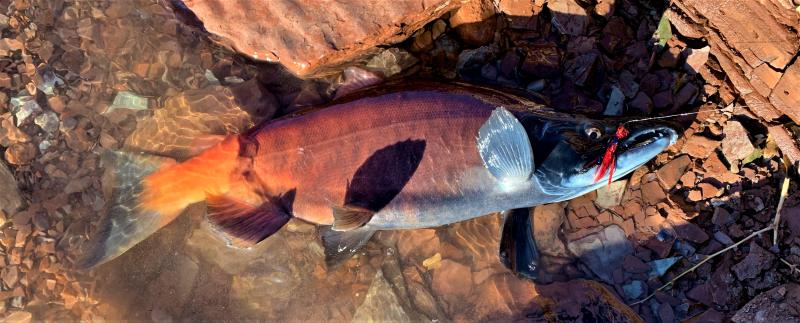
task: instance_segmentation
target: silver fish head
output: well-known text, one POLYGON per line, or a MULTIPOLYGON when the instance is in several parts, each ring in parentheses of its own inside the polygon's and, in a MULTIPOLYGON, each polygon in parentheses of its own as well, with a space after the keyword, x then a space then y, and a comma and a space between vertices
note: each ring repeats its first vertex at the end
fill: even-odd
MULTIPOLYGON (((607 184, 609 173, 605 172, 597 181, 596 176, 606 150, 615 140, 616 128, 626 120, 617 119, 595 120, 583 118, 566 117, 555 120, 544 118, 528 118, 523 123, 530 136, 534 152, 535 175, 544 191, 562 196, 566 199, 578 196, 607 184)), ((674 127, 666 123, 644 122, 634 122, 625 125, 628 135, 616 141, 615 165, 612 180, 620 179, 652 159, 676 141, 678 135, 674 127)))

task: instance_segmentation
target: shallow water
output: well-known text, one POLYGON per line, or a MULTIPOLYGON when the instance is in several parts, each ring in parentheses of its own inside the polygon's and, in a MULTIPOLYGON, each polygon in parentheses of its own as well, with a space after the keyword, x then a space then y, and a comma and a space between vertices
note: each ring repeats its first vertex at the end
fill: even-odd
MULTIPOLYGON (((96 318, 153 321, 327 320, 340 321, 380 321, 553 319, 560 313, 551 297, 567 298, 559 287, 540 288, 508 271, 498 259, 501 216, 497 214, 439 228, 378 233, 355 257, 335 268, 326 268, 316 226, 296 220, 251 250, 230 248, 207 227, 204 205, 195 205, 165 228, 116 259, 89 272, 53 273, 60 282, 54 290, 63 300, 66 289, 71 301, 43 302, 28 308, 39 318, 96 318)), ((298 107, 327 101, 331 93, 325 81, 302 81, 289 77, 278 68, 253 63, 208 43, 200 31, 183 23, 168 6, 157 1, 47 1, 42 1, 31 16, 41 31, 53 31, 42 37, 55 48, 50 60, 41 59, 37 70, 54 69, 66 78, 50 97, 62 97, 67 104, 60 113, 60 127, 66 127, 64 144, 49 148, 65 177, 38 184, 33 203, 55 215, 53 221, 63 227, 58 261, 68 265, 107 206, 110 186, 99 156, 106 149, 141 151, 182 160, 196 152, 196 146, 204 137, 237 133, 277 114, 284 114, 298 107), (79 188, 64 191, 70 184, 79 188)), ((580 309, 609 314, 608 304, 619 302, 604 289, 586 281, 571 287, 597 291, 570 298, 580 309)), ((556 278, 585 276, 570 258, 555 259, 556 278)))

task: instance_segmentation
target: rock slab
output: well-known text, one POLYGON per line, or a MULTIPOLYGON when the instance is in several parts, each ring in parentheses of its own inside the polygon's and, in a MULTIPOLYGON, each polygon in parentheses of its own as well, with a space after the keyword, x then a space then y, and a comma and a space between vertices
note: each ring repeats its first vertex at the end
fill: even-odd
POLYGON ((281 63, 290 71, 301 77, 322 74, 328 69, 342 63, 365 56, 375 50, 376 46, 397 43, 404 40, 422 26, 445 13, 461 5, 465 1, 455 0, 391 0, 357 1, 287 0, 253 1, 249 0, 183 0, 183 4, 197 16, 207 31, 216 36, 216 40, 255 60, 281 63))

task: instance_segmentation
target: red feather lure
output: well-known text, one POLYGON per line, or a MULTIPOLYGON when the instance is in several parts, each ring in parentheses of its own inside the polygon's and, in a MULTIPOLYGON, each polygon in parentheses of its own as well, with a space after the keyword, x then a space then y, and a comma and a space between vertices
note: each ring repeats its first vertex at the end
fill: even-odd
POLYGON ((614 136, 609 142, 600 164, 596 172, 594 180, 595 183, 605 176, 608 172, 608 184, 611 184, 615 168, 616 158, 616 150, 620 140, 628 136, 629 132, 622 123, 618 127, 614 136))

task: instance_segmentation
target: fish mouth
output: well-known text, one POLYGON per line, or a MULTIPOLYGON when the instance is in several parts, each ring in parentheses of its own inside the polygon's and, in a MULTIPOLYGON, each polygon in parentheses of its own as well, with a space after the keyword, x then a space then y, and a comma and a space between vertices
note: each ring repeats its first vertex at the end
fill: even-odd
POLYGON ((646 163, 677 141, 678 134, 674 129, 664 126, 659 126, 635 130, 627 137, 620 142, 620 147, 617 154, 616 169, 613 180, 616 180, 626 175, 642 165, 646 163))
POLYGON ((662 141, 662 143, 667 143, 666 147, 673 144, 677 141, 678 136, 677 132, 671 128, 663 126, 658 127, 641 129, 636 130, 630 134, 620 142, 619 153, 632 153, 658 141, 662 141))
MULTIPOLYGON (((678 135, 674 129, 664 126, 656 126, 637 129, 632 130, 628 136, 621 140, 617 149, 615 167, 612 180, 617 180, 625 176, 652 159, 658 154, 677 141, 678 135)), ((599 163, 597 162, 602 156, 603 149, 596 160, 586 165, 573 176, 562 181, 562 186, 569 187, 581 187, 589 190, 598 188, 607 183, 608 175, 604 175, 601 179, 595 180, 595 175, 599 168, 599 163)))

